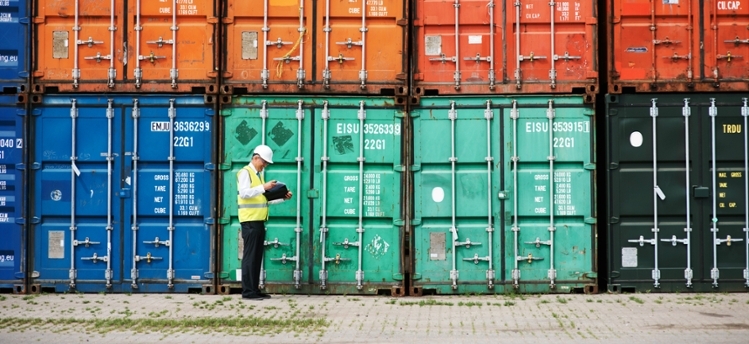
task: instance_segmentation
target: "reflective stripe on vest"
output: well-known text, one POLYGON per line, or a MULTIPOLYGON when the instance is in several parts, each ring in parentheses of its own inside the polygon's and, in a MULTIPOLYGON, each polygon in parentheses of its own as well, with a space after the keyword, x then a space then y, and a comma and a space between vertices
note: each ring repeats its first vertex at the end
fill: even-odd
MULTIPOLYGON (((239 222, 256 221, 266 221, 268 218, 268 206, 266 197, 262 194, 246 199, 237 196, 239 222)), ((249 166, 246 166, 237 173, 237 181, 239 180, 239 176, 243 169, 248 172, 251 184, 250 187, 255 187, 264 184, 264 180, 253 171, 249 166)))

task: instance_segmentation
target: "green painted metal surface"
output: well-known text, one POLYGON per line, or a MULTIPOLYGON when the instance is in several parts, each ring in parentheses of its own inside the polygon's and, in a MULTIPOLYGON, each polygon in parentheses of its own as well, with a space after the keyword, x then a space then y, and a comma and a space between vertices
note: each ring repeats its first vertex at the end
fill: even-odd
POLYGON ((413 285, 436 293, 547 292, 570 292, 596 283, 595 263, 594 113, 592 107, 583 104, 582 97, 529 97, 422 97, 420 106, 412 110, 414 133, 414 182, 413 285))
POLYGON ((686 291, 704 292, 715 291, 744 291, 749 282, 749 238, 745 228, 749 228, 747 193, 747 148, 746 125, 749 112, 744 94, 651 94, 647 95, 607 95, 607 120, 608 206, 609 224, 607 232, 609 289, 613 291, 656 291, 663 292, 686 291))
POLYGON ((402 109, 394 106, 391 99, 334 97, 326 98, 275 97, 237 97, 222 109, 224 130, 222 228, 221 281, 219 290, 238 287, 241 262, 241 230, 236 211, 236 171, 249 162, 251 149, 264 142, 274 150, 274 164, 268 168, 265 178, 286 182, 295 196, 291 201, 271 206, 266 238, 267 243, 264 261, 264 288, 270 292, 337 293, 373 293, 400 285, 401 263, 401 133, 402 109))

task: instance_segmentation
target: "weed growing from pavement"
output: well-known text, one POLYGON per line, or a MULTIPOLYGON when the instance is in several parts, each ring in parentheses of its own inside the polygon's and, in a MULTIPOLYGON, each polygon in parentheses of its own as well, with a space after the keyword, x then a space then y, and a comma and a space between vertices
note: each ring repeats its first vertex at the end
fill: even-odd
POLYGON ((568 301, 567 299, 563 297, 557 296, 556 298, 558 302, 562 304, 566 304, 568 301))
POLYGON ((644 304, 644 301, 643 300, 639 298, 634 296, 630 296, 629 298, 630 300, 635 302, 639 304, 644 304))
POLYGON ((517 303, 510 301, 505 301, 504 304, 504 306, 513 306, 517 303))
MULTIPOLYGON (((455 305, 451 302, 448 302, 440 301, 433 299, 429 299, 427 300, 422 300, 417 302, 415 301, 401 301, 399 304, 402 306, 410 306, 417 305, 421 307, 428 306, 451 306, 455 305)), ((391 300, 393 302, 389 304, 395 304, 395 300, 391 300)))
POLYGON ((540 301, 539 300, 539 304, 547 304, 551 302, 549 301, 544 299, 540 301))
POLYGON ((480 307, 483 305, 481 302, 460 302, 459 301, 458 306, 464 306, 471 307, 475 306, 480 307))
POLYGON ((586 299, 586 302, 591 303, 594 301, 591 299, 586 299))

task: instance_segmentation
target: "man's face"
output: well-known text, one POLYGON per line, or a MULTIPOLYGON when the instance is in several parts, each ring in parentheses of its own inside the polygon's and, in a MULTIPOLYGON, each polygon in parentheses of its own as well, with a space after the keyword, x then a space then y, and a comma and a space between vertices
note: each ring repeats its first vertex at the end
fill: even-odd
POLYGON ((255 163, 254 165, 256 169, 258 172, 262 172, 264 169, 268 164, 265 160, 263 160, 259 155, 255 155, 253 159, 255 163))

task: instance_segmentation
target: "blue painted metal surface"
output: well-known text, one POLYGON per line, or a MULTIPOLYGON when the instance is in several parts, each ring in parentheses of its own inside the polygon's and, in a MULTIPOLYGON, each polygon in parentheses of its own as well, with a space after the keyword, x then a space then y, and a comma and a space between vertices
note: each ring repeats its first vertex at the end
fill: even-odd
POLYGON ((0 0, 0 43, 0 87, 0 93, 13 93, 26 92, 28 89, 29 64, 28 57, 29 37, 30 33, 29 16, 29 2, 25 0, 0 0))
POLYGON ((25 132, 25 109, 23 105, 16 105, 15 96, 0 95, 0 289, 13 289, 18 292, 23 292, 25 265, 26 260, 25 249, 26 236, 24 215, 25 203, 25 170, 24 166, 25 132))
POLYGON ((35 235, 33 253, 36 284, 56 291, 73 290, 88 292, 185 292, 211 284, 214 251, 213 203, 213 130, 214 106, 204 104, 203 97, 187 96, 179 97, 134 95, 110 97, 89 95, 44 96, 42 103, 32 107, 33 133, 36 141, 33 150, 33 231, 35 235))

